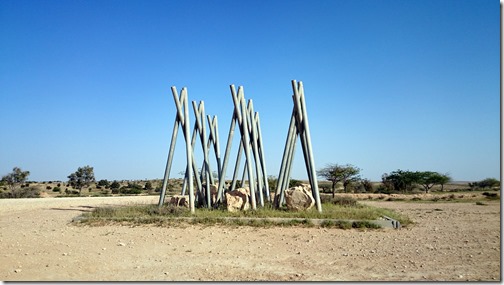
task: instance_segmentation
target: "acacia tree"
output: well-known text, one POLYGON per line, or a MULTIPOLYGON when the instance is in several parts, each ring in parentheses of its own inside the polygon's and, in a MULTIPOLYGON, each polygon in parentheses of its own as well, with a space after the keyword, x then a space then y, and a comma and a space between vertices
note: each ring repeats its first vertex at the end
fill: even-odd
POLYGON ((323 168, 317 171, 317 176, 325 178, 327 180, 332 182, 332 196, 335 196, 336 183, 341 182, 343 183, 344 190, 345 194, 347 191, 347 187, 352 183, 360 180, 360 173, 361 169, 354 166, 350 164, 343 165, 335 164, 329 164, 323 168))
POLYGON ((446 174, 441 174, 436 172, 428 171, 425 171, 421 172, 416 172, 417 177, 417 181, 416 182, 421 185, 424 189, 427 194, 429 191, 434 185, 439 184, 441 185, 441 190, 443 190, 444 184, 450 181, 452 179, 446 174))
POLYGON ((451 181, 451 177, 447 174, 441 174, 437 172, 429 171, 408 171, 398 170, 392 172, 389 174, 386 173, 382 175, 382 184, 390 190, 401 191, 403 192, 412 191, 415 185, 421 185, 424 189, 427 194, 433 186, 437 184, 441 185, 441 190, 443 190, 444 184, 451 181))
POLYGON ((16 185, 21 184, 25 182, 30 173, 29 171, 23 171, 18 167, 14 167, 12 172, 2 177, 1 181, 4 182, 10 186, 11 190, 15 188, 16 185))
POLYGON ((85 167, 79 167, 77 171, 73 173, 68 176, 69 180, 69 184, 76 189, 78 189, 80 194, 83 187, 88 187, 91 183, 95 182, 93 167, 87 166, 83 166, 85 167))
POLYGON ((418 176, 418 172, 404 171, 399 169, 399 170, 394 171, 389 174, 386 173, 382 175, 382 182, 384 186, 390 190, 401 191, 403 192, 410 191, 413 189, 415 183, 417 183, 419 179, 418 176))

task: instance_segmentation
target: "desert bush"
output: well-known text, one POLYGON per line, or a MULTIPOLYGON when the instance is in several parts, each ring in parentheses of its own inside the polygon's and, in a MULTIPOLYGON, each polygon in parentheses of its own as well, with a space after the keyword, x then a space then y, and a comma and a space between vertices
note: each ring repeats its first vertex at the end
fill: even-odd
POLYGON ((390 197, 385 200, 387 201, 403 201, 406 199, 402 198, 398 198, 390 197))
POLYGON ((140 194, 142 193, 142 189, 136 188, 132 188, 122 187, 119 191, 119 193, 124 194, 140 194))
POLYGON ((152 190, 153 188, 153 187, 152 183, 148 181, 148 182, 145 183, 144 189, 147 190, 152 190))
POLYGON ((5 192, 1 192, 0 194, 0 198, 36 198, 40 197, 40 191, 37 189, 33 187, 24 187, 26 188, 14 189, 11 191, 5 192))
POLYGON ((55 187, 51 190, 54 192, 61 192, 61 188, 59 187, 55 187))
POLYGON ((53 188, 50 186, 46 186, 46 190, 51 190, 53 188))
POLYGON ((473 190, 491 188, 498 188, 500 185, 500 181, 494 178, 487 178, 480 181, 469 183, 468 184, 473 190))
POLYGON ((498 199, 500 198, 498 194, 499 193, 483 192, 482 195, 486 197, 488 199, 498 199))
POLYGON ((390 187, 385 186, 384 184, 380 184, 376 189, 376 193, 389 194, 395 193, 398 191, 395 191, 390 187))
POLYGON ((303 182, 299 180, 293 179, 292 178, 289 182, 289 188, 295 187, 298 186, 302 186, 303 182))
POLYGON ((114 190, 115 189, 119 189, 120 187, 120 183, 114 180, 110 185, 110 187, 109 185, 110 189, 114 190))
POLYGON ((111 184, 107 181, 109 180, 103 179, 101 180, 99 180, 97 184, 97 186, 107 187, 111 184))

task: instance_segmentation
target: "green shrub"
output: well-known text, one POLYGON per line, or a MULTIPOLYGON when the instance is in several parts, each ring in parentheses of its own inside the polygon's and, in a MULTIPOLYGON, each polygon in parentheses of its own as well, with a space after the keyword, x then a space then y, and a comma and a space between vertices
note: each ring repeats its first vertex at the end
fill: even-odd
POLYGON ((142 189, 136 188, 130 188, 122 187, 119 191, 119 193, 124 194, 140 194, 142 193, 142 189))
POLYGON ((61 188, 59 187, 55 187, 51 190, 54 192, 61 192, 61 188))

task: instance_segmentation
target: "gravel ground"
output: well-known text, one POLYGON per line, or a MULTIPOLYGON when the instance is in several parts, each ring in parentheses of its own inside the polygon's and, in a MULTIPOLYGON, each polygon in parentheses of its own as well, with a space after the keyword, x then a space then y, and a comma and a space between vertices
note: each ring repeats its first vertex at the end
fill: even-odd
POLYGON ((349 230, 314 228, 289 228, 209 227, 189 225, 185 227, 125 226, 119 225, 96 227, 70 225, 71 219, 96 206, 135 203, 157 203, 158 196, 139 196, 135 197, 90 197, 68 198, 0 199, 0 279, 6 281, 210 281, 249 281, 258 280, 281 281, 500 281, 501 248, 500 243, 500 201, 488 202, 483 206, 473 203, 418 203, 366 201, 362 203, 396 210, 410 217, 416 224, 399 230, 390 229, 372 230, 349 230))

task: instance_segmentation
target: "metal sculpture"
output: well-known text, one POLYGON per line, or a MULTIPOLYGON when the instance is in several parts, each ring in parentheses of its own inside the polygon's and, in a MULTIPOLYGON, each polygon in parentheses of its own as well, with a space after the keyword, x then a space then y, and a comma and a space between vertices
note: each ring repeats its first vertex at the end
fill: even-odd
MULTIPOLYGON (((240 162, 243 151, 245 152, 245 165, 241 183, 243 187, 246 174, 249 182, 252 209, 256 209, 256 202, 259 197, 259 206, 264 207, 264 195, 269 200, 269 188, 267 182, 267 175, 263 149, 262 137, 260 127, 259 113, 254 111, 252 99, 250 99, 246 108, 243 86, 239 86, 237 93, 234 85, 230 85, 231 93, 234 104, 234 111, 232 117, 222 168, 222 173, 226 173, 235 127, 238 123, 241 136, 240 144, 236 160, 233 177, 230 189, 235 189, 238 175, 240 162), (252 163, 254 163, 256 177, 254 178, 252 163), (256 198, 256 185, 258 196, 256 198), (249 152, 253 152, 253 155, 249 152)), ((225 175, 221 175, 218 186, 217 201, 219 202, 223 200, 223 195, 225 179, 225 175)))
POLYGON ((302 82, 297 83, 296 80, 292 80, 292 88, 294 93, 292 97, 294 104, 288 133, 286 141, 281 165, 279 173, 277 187, 275 195, 274 205, 278 208, 283 203, 285 198, 284 195, 285 191, 288 187, 290 179, 297 137, 299 137, 301 141, 305 164, 312 192, 318 212, 322 212, 319 191, 316 176, 316 172, 313 153, 312 150, 310 133, 304 95, 304 90, 302 82))
MULTIPOLYGON (((169 178, 179 126, 182 128, 185 141, 187 163, 181 195, 185 195, 187 188, 189 193, 189 204, 191 212, 195 212, 195 202, 198 206, 215 207, 224 201, 224 190, 234 190, 237 183, 240 164, 242 154, 245 153, 245 161, 241 183, 242 187, 245 186, 245 176, 247 177, 250 194, 251 209, 256 210, 258 200, 259 206, 263 207, 265 198, 271 203, 260 124, 259 113, 255 112, 251 98, 246 105, 243 86, 239 86, 237 93, 234 85, 230 85, 231 94, 234 106, 224 159, 221 164, 217 121, 217 117, 206 116, 210 132, 208 139, 205 124, 205 110, 203 100, 196 104, 195 100, 192 103, 195 116, 195 122, 191 138, 190 133, 187 88, 182 88, 180 97, 175 86, 171 88, 177 111, 170 146, 159 202, 159 206, 163 206, 169 178), (234 168, 233 178, 229 189, 225 189, 225 176, 231 153, 231 148, 236 124, 238 124, 241 138, 234 168), (212 143, 214 150, 217 167, 217 178, 218 182, 216 196, 213 200, 210 186, 215 184, 215 179, 212 175, 209 152, 212 143), (193 153, 198 133, 203 151, 203 164, 199 172, 193 153), (205 188, 201 182, 205 181, 205 188)), ((316 201, 317 208, 321 213, 321 208, 312 150, 304 97, 302 82, 297 83, 293 79, 294 105, 289 130, 284 151, 274 203, 277 208, 283 203, 285 190, 289 184, 296 140, 300 135, 306 165, 313 195, 316 201)))

